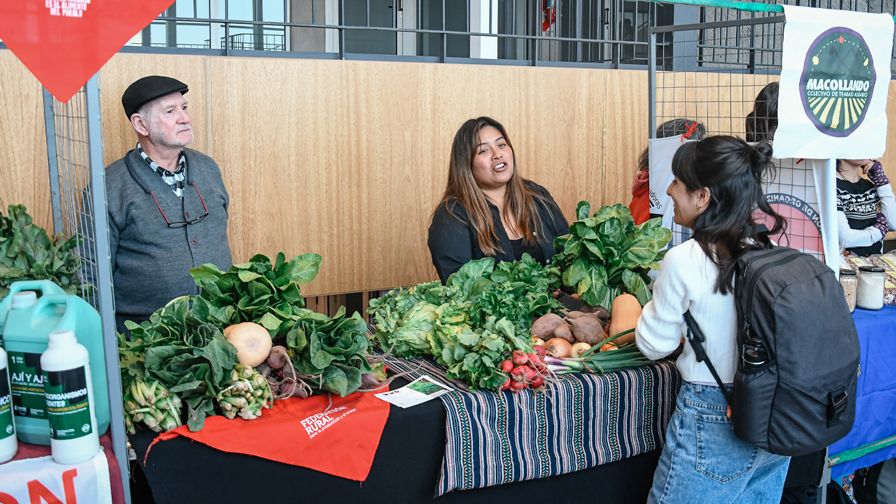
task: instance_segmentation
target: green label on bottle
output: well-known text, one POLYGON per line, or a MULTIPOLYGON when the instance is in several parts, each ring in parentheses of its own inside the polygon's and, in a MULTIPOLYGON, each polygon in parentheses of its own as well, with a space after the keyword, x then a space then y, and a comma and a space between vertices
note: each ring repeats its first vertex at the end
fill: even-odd
POLYGON ((65 440, 79 438, 91 433, 92 429, 85 367, 81 367, 60 371, 43 371, 51 438, 57 440, 65 440))
POLYGON ((14 412, 16 416, 38 419, 47 419, 46 404, 44 393, 44 380, 40 364, 40 354, 35 353, 15 352, 8 352, 10 381, 14 412))
POLYGON ((14 434, 15 432, 13 424, 14 424, 12 409, 12 402, 7 374, 5 369, 0 369, 0 439, 4 439, 14 434))

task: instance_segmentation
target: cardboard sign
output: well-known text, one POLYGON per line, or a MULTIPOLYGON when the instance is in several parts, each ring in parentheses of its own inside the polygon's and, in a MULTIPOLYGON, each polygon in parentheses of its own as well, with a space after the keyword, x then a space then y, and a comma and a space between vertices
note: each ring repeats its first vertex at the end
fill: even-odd
POLYGON ((174 0, 3 0, 0 4, 0 38, 6 45, 59 101, 66 102, 132 37, 172 4, 174 0))

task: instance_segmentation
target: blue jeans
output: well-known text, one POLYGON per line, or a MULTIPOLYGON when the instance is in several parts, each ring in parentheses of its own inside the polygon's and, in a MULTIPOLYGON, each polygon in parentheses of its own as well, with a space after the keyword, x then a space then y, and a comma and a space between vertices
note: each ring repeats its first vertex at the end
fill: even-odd
POLYGON ((736 437, 726 413, 727 405, 719 387, 684 382, 678 394, 676 407, 667 429, 666 440, 655 474, 648 502, 670 504, 719 503, 723 504, 746 503, 779 503, 790 457, 773 454, 736 437))

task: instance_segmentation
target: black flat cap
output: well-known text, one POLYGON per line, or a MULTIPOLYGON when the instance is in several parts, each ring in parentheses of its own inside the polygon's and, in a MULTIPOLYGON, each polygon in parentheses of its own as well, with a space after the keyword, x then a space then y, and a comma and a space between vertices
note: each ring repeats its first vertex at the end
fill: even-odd
POLYGON ((170 77, 153 75, 141 78, 131 84, 124 92, 121 100, 125 113, 128 118, 139 110, 141 106, 157 98, 176 92, 184 94, 188 91, 188 86, 179 80, 170 77))

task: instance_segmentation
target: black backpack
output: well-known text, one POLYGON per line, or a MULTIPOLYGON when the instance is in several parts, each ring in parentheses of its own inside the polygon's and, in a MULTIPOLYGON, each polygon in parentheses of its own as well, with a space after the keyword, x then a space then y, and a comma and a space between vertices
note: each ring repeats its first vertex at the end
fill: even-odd
POLYGON ((736 266, 735 299, 738 317, 738 362, 732 392, 724 387, 701 344, 705 339, 690 312, 684 313, 688 329, 687 337, 698 361, 705 361, 729 403, 734 431, 737 436, 773 453, 792 456, 805 454, 820 450, 846 435, 852 427, 855 415, 855 392, 859 366, 858 336, 841 288, 832 270, 816 258, 787 247, 750 250, 740 257, 736 266))

